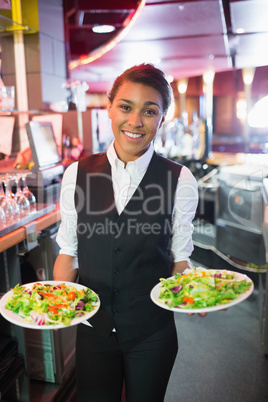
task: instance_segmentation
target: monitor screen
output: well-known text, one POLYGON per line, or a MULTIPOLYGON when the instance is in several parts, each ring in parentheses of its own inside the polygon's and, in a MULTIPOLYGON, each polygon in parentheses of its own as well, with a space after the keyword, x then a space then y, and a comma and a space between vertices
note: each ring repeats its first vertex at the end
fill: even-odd
POLYGON ((53 165, 57 164, 61 162, 61 157, 58 151, 57 145, 55 137, 53 130, 52 123, 48 122, 43 122, 31 121, 25 124, 32 155, 32 159, 36 168, 41 169, 53 165))

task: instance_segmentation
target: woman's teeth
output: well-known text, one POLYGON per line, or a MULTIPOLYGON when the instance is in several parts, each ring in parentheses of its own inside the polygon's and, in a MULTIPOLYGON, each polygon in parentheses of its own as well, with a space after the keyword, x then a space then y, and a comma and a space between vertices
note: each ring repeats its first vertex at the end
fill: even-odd
POLYGON ((133 138, 139 138, 143 135, 141 134, 135 134, 130 132, 124 131, 124 132, 128 137, 133 138))

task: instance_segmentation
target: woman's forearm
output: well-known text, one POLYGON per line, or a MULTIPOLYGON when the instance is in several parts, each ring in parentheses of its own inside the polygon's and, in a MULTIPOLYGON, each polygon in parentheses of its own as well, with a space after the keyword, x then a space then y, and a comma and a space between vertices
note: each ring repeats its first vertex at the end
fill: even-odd
POLYGON ((74 267, 74 264, 75 258, 69 255, 63 254, 59 254, 55 262, 54 267, 53 274, 54 280, 67 281, 71 282, 75 282, 77 278, 78 274, 78 269, 74 267))

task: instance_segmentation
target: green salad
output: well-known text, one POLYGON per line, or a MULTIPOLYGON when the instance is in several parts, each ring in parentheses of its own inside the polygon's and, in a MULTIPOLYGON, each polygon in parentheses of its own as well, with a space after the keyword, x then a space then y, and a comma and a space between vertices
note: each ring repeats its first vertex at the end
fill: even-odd
POLYGON ((41 326, 46 325, 62 324, 67 326, 71 324, 72 319, 83 316, 95 308, 94 303, 98 302, 98 297, 90 288, 82 289, 78 289, 74 286, 71 286, 64 283, 57 284, 41 283, 36 283, 31 287, 17 285, 12 289, 13 295, 7 299, 5 308, 17 314, 26 321, 36 323, 41 326))
POLYGON ((159 301, 165 303, 168 307, 173 308, 192 309, 205 308, 214 306, 227 304, 236 299, 251 288, 252 282, 245 279, 241 280, 236 279, 236 273, 232 272, 217 270, 207 270, 198 266, 197 268, 189 269, 185 270, 183 274, 176 274, 174 277, 166 279, 161 278, 159 301))

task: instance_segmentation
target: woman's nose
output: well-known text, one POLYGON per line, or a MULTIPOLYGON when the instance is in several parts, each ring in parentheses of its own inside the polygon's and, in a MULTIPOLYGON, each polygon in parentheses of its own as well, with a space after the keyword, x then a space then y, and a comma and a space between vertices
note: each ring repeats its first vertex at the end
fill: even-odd
POLYGON ((143 125, 141 116, 139 112, 134 112, 129 115, 129 117, 128 124, 134 127, 139 127, 143 125))

